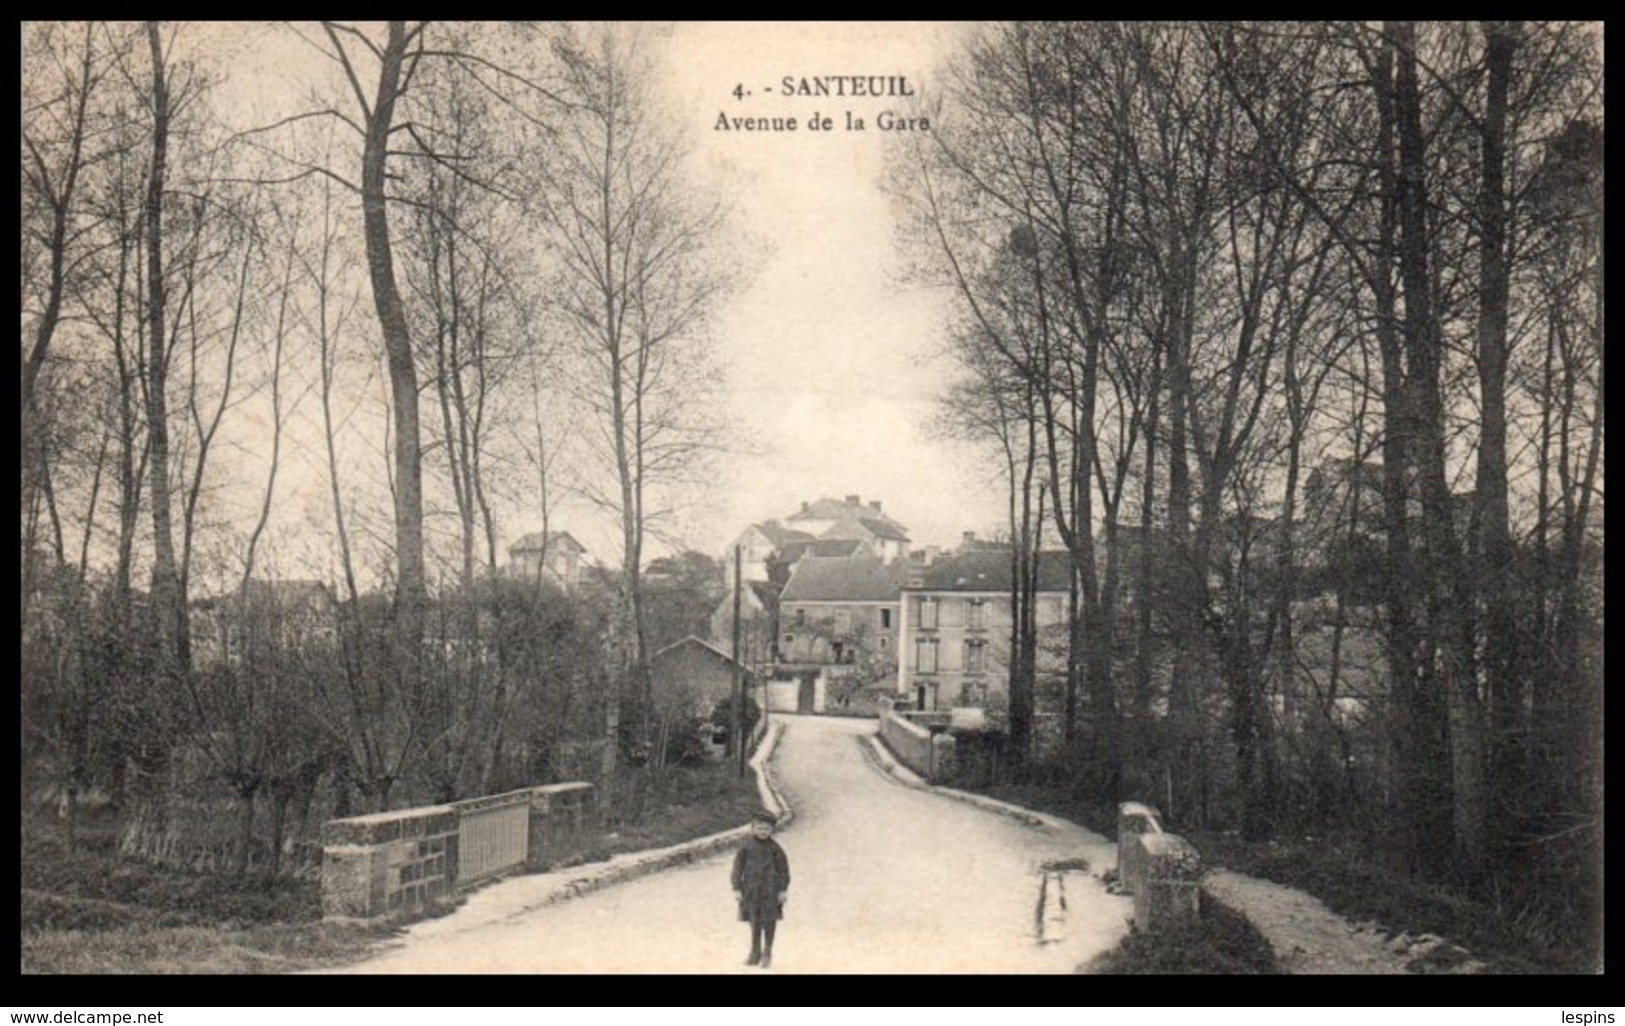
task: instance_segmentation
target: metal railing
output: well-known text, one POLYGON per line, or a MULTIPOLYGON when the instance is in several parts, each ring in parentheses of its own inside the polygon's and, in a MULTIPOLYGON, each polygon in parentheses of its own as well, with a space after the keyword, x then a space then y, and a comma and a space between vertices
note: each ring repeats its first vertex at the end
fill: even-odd
POLYGON ((451 804, 458 810, 458 864, 456 884, 460 886, 509 870, 526 862, 529 848, 531 791, 526 789, 451 804))

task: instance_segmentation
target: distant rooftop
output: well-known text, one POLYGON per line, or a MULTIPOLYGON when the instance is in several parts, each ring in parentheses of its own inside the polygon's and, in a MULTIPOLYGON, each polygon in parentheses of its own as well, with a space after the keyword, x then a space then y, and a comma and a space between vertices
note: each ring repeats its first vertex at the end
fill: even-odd
POLYGON ((784 519, 788 522, 800 520, 840 520, 845 519, 862 520, 867 519, 882 522, 906 538, 906 527, 883 512, 881 500, 872 500, 865 504, 857 494, 846 496, 844 500, 825 498, 802 503, 801 509, 788 515, 784 519))
POLYGON ((539 551, 544 548, 552 548, 556 551, 573 549, 576 553, 584 553, 588 550, 566 531, 550 531, 545 534, 541 532, 533 532, 523 536, 509 546, 510 556, 517 553, 539 551))
POLYGON ((782 526, 777 520, 768 520, 754 525, 775 547, 782 547, 790 544, 814 541, 814 536, 807 532, 782 526))
POLYGON ((787 543, 780 549, 780 556, 791 563, 805 556, 832 558, 838 557, 851 558, 865 551, 867 545, 862 539, 848 538, 834 538, 810 539, 787 543))
POLYGON ((886 564, 870 557, 826 557, 808 556, 797 563, 780 597, 781 603, 801 601, 896 601, 901 583, 903 567, 901 563, 886 564))
MULTIPOLYGON (((1011 551, 1005 550, 974 550, 952 555, 940 556, 928 566, 915 569, 920 583, 909 585, 911 590, 1008 593, 1012 588, 1011 551)), ((1069 591, 1071 571, 1070 555, 1064 550, 1045 550, 1039 553, 1037 591, 1069 591)))

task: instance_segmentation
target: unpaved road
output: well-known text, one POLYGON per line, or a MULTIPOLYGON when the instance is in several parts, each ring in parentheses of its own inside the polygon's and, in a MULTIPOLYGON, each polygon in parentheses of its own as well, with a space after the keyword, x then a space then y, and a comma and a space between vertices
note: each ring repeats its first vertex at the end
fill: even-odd
MULTIPOLYGON (((1096 874, 1116 860, 1109 842, 1077 826, 1034 826, 942 796, 902 786, 875 768, 862 749, 874 721, 786 716, 787 728, 774 757, 775 779, 796 817, 778 838, 789 856, 793 880, 771 973, 1066 973, 1118 942, 1125 932, 1131 900, 1106 894, 1096 874), (1092 872, 1067 875, 1068 910, 1061 938, 1040 944, 1034 928, 1042 861, 1085 858, 1092 872)), ((345 971, 365 973, 499 972, 508 973, 759 973, 743 965, 749 927, 736 921, 729 885, 730 854, 626 882, 559 905, 526 909, 527 896, 537 893, 536 878, 518 878, 483 890, 459 913, 411 927, 395 948, 345 971)))

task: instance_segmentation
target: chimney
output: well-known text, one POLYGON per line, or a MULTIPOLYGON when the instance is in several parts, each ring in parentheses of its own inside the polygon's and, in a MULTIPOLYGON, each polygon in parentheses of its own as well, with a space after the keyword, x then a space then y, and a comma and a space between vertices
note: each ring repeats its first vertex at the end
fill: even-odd
POLYGON ((875 512, 882 512, 882 504, 880 500, 871 500, 870 505, 875 512))
POLYGON ((806 513, 810 510, 810 503, 804 500, 801 504, 801 512, 806 513))
POLYGON ((967 547, 971 545, 975 542, 975 533, 972 531, 964 531, 962 537, 962 545, 967 547))
POLYGON ((861 505, 860 496, 855 494, 846 495, 846 503, 852 505, 861 505))

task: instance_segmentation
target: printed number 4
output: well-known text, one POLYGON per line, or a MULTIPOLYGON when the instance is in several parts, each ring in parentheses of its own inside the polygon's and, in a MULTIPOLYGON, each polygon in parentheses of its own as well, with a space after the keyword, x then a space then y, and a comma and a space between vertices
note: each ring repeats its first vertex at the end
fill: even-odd
POLYGON ((738 83, 732 93, 736 99, 742 100, 746 96, 742 83, 738 83))

